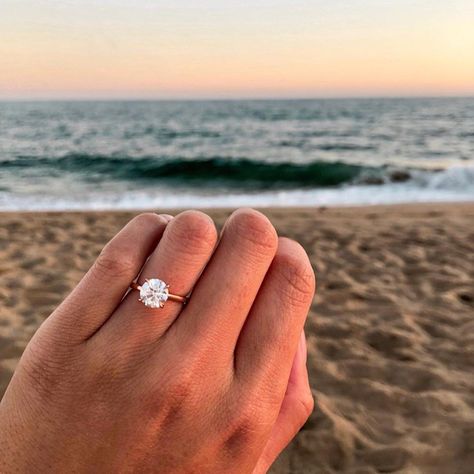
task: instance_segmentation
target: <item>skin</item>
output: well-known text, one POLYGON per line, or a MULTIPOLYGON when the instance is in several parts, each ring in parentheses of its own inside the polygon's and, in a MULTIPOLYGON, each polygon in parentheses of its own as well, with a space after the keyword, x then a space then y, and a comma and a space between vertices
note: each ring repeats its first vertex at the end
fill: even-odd
POLYGON ((305 422, 314 407, 306 367, 306 350, 303 327, 314 293, 315 278, 306 253, 298 243, 279 237, 268 219, 256 211, 244 209, 235 212, 226 223, 219 241, 212 219, 198 211, 187 211, 175 217, 142 213, 110 241, 78 286, 42 325, 28 345, 0 406, 0 472, 5 473, 153 473, 264 473, 305 422), (169 283, 172 293, 184 295, 193 290, 188 306, 168 301, 163 309, 149 309, 139 302, 137 291, 126 292, 138 274, 138 281, 155 276, 169 283))

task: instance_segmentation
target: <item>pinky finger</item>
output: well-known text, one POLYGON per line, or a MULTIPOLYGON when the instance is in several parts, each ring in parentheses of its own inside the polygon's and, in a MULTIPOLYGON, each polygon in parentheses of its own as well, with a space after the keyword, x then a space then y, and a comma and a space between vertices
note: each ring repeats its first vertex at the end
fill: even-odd
POLYGON ((296 435, 312 413, 314 406, 313 397, 311 391, 306 364, 307 353, 305 335, 303 330, 302 332, 297 351, 295 355, 284 399, 278 416, 268 441, 264 449, 253 474, 262 474, 267 472, 270 467, 279 455, 296 435))

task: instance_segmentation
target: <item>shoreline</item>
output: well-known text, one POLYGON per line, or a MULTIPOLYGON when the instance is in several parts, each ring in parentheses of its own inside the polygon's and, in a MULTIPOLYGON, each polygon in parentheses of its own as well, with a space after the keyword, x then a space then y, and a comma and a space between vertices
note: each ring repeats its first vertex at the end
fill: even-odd
POLYGON ((48 199, 46 203, 39 197, 39 201, 33 205, 29 202, 17 202, 0 195, 0 213, 28 212, 32 213, 51 212, 134 212, 152 210, 157 208, 170 209, 200 209, 219 210, 243 207, 251 207, 259 209, 283 209, 302 208, 306 209, 321 208, 353 208, 395 206, 430 205, 453 205, 474 203, 474 195, 471 191, 460 195, 442 190, 438 193, 433 190, 429 192, 427 196, 417 195, 421 191, 414 189, 402 189, 390 190, 386 187, 375 188, 371 186, 364 186, 361 195, 357 195, 358 191, 356 187, 338 188, 314 191, 302 190, 282 191, 277 193, 263 194, 235 194, 209 196, 193 195, 182 195, 179 199, 165 194, 159 196, 131 195, 117 200, 107 201, 101 201, 101 196, 96 196, 92 201, 69 201, 61 202, 48 199), (377 196, 377 191, 383 192, 377 196))
MULTIPOLYGON (((317 274, 318 288, 307 322, 308 368, 316 406, 313 415, 270 472, 278 474, 321 472, 330 473, 421 472, 428 474, 443 472, 470 473, 474 464, 474 291, 471 284, 474 279, 474 203, 416 204, 359 207, 267 208, 261 210, 272 220, 279 234, 298 240, 306 249, 317 274)), ((3 392, 28 341, 41 323, 80 280, 104 245, 137 211, 113 211, 33 212, 0 212, 0 397, 3 392)), ((231 209, 207 209, 220 229, 231 209)), ((175 213, 179 210, 162 208, 158 211, 175 213)))
POLYGON ((120 209, 77 209, 65 210, 61 209, 39 210, 4 210, 0 209, 0 218, 4 215, 9 216, 17 214, 22 215, 34 215, 51 214, 55 215, 64 214, 136 214, 144 212, 156 212, 165 213, 172 212, 176 214, 185 210, 198 210, 208 213, 214 213, 229 212, 240 207, 251 207, 263 212, 290 211, 315 211, 322 212, 338 210, 348 211, 375 210, 402 211, 412 209, 426 210, 431 210, 440 208, 441 210, 454 207, 474 208, 474 201, 463 200, 465 201, 443 201, 395 203, 381 204, 324 205, 280 206, 271 206, 203 207, 143 207, 120 209))

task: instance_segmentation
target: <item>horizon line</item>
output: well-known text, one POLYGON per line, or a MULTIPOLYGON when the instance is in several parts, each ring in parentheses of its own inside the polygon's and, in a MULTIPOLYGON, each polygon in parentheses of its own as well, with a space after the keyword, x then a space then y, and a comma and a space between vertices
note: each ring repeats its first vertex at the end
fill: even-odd
POLYGON ((360 95, 340 95, 276 96, 263 96, 259 97, 251 96, 243 96, 237 97, 229 96, 189 97, 185 96, 169 97, 152 97, 114 96, 110 97, 104 96, 92 96, 76 97, 72 96, 56 97, 0 97, 0 102, 204 102, 237 101, 297 101, 320 100, 344 100, 397 99, 470 99, 474 98, 474 92, 465 94, 420 94, 392 95, 388 94, 360 95))

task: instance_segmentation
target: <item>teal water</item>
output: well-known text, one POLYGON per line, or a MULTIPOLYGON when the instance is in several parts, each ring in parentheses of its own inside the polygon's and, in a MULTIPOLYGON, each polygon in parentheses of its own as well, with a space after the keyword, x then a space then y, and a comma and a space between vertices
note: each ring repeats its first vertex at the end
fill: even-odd
POLYGON ((474 200, 474 98, 452 99, 363 99, 329 100, 168 102, 0 102, 0 209, 111 208, 170 206, 358 204, 388 202, 459 200, 474 200))

